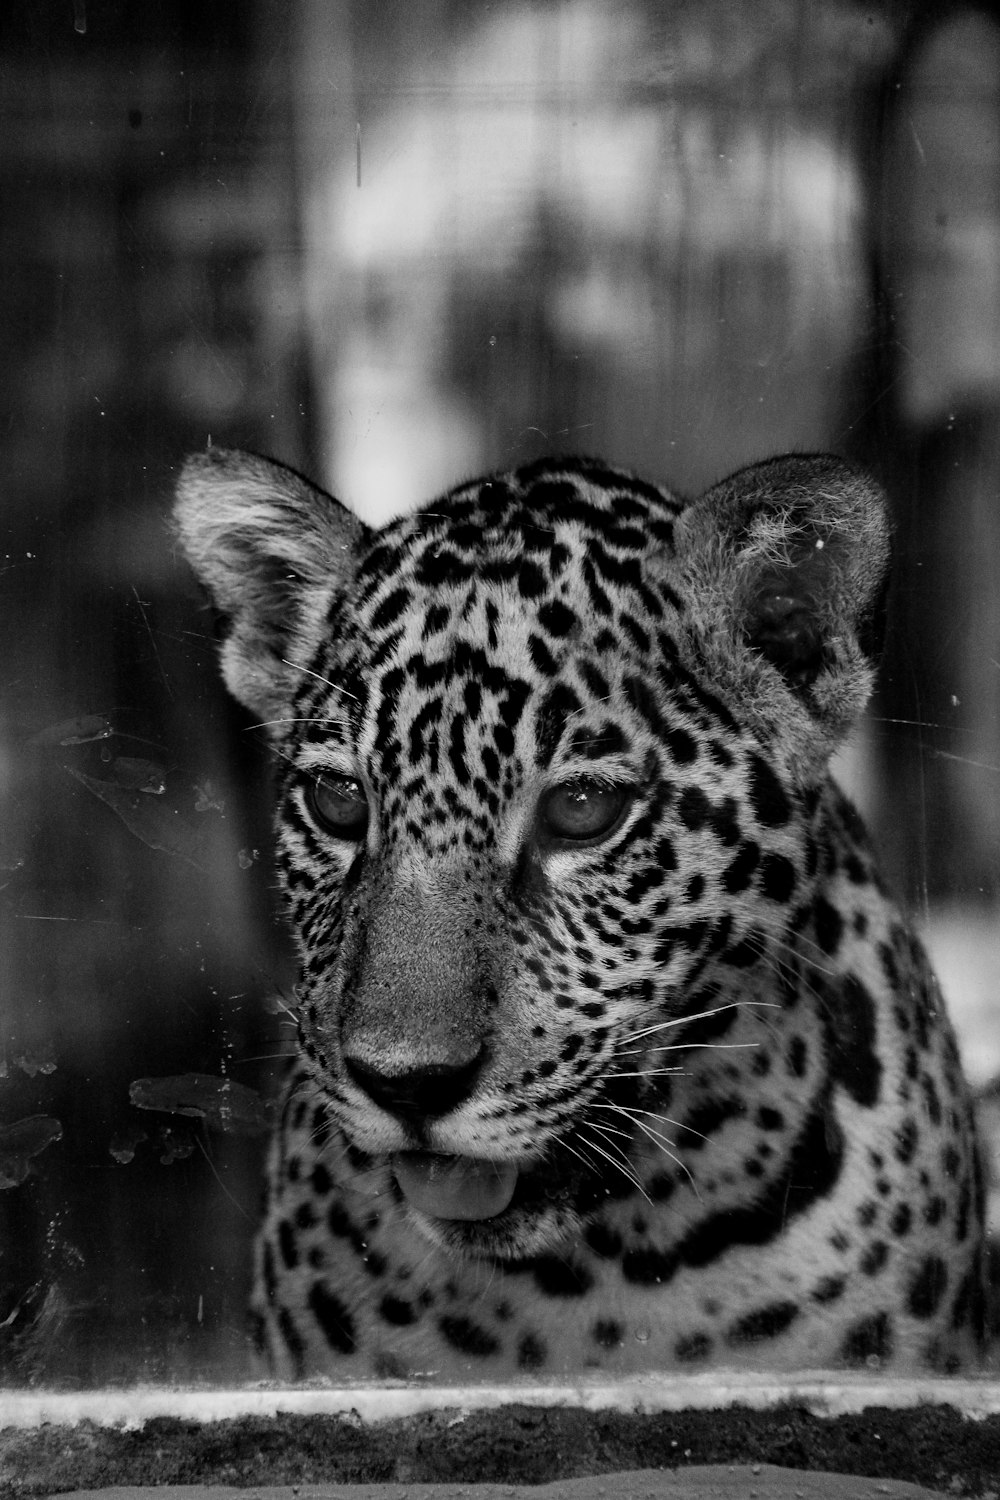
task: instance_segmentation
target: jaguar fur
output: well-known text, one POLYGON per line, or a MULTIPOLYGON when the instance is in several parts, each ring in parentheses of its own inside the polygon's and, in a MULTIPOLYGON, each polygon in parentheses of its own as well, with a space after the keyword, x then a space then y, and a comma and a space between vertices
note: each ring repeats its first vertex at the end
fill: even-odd
POLYGON ((970 1108, 951 1031, 922 949, 882 885, 857 816, 829 777, 826 762, 857 721, 871 687, 890 542, 882 495, 866 475, 832 456, 785 456, 744 469, 692 503, 590 459, 551 459, 473 482, 376 533, 292 471, 259 457, 215 449, 188 461, 179 483, 178 531, 189 558, 229 624, 221 657, 228 687, 269 730, 277 762, 276 864, 300 958, 298 1044, 272 1149, 253 1304, 260 1341, 278 1375, 500 1377, 529 1373, 734 1366, 967 1369, 981 1345, 983 1190, 970 1108))

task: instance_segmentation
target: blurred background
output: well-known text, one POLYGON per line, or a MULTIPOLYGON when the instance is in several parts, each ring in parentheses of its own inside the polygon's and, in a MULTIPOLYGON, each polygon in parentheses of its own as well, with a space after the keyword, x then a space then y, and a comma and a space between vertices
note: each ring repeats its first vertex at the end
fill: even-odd
POLYGON ((479 471, 558 451, 587 451, 693 494, 739 465, 789 449, 833 449, 869 464, 890 490, 900 567, 882 683, 864 731, 838 768, 873 824, 890 878, 925 922, 991 1134, 1000 1068, 1000 31, 995 6, 905 0, 368 0, 6 0, 0 16, 0 315, 5 370, 0 534, 0 1378, 15 1385, 230 1380, 248 1375, 242 1319, 269 1101, 290 1035, 282 1016, 293 974, 271 907, 263 736, 226 702, 217 683, 212 622, 174 548, 165 519, 178 463, 208 441, 265 451, 309 473, 376 523, 479 471))

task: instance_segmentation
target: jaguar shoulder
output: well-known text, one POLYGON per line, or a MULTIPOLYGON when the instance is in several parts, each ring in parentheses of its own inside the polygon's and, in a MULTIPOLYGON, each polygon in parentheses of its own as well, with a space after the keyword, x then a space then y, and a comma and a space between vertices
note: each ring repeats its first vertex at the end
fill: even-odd
POLYGON ((190 560, 229 623, 221 658, 228 687, 268 728, 277 752, 276 862, 300 959, 297 1050, 271 1152, 268 1207, 259 1237, 254 1309, 260 1340, 278 1374, 477 1375, 706 1366, 964 1368, 975 1360, 982 1335, 982 1185, 974 1129, 953 1036, 923 951, 880 882, 860 821, 828 777, 827 760, 856 723, 871 688, 890 540, 882 495, 862 472, 830 456, 783 456, 745 469, 692 502, 591 460, 550 460, 470 483, 376 533, 292 471, 248 454, 215 450, 187 462, 179 485, 178 528, 190 560))

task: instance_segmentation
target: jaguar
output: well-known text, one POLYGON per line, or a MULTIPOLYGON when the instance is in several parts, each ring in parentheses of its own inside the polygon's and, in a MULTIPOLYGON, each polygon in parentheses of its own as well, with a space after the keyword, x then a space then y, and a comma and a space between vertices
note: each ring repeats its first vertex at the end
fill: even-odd
POLYGON ((252 454, 210 447, 182 467, 175 513, 180 544, 223 618, 224 681, 269 736, 276 766, 275 862, 300 966, 293 1004, 297 1036, 270 1151, 265 1212, 256 1245, 252 1313, 259 1345, 279 1378, 477 1379, 729 1367, 958 1371, 976 1363, 983 1339, 983 1185, 972 1115, 953 1034, 922 946, 882 882, 860 819, 829 773, 829 759, 856 726, 872 687, 884 616, 891 532, 882 490, 858 467, 833 456, 790 454, 750 465, 691 501, 591 458, 548 458, 468 483, 377 531, 291 469, 252 454))

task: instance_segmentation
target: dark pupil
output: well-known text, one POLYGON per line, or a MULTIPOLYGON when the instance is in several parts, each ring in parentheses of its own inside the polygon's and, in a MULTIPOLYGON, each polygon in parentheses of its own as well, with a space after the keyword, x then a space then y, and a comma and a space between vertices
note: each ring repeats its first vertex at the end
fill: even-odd
POLYGON ((363 832, 367 824, 367 802, 363 790, 357 781, 347 778, 317 780, 310 788, 309 799, 312 810, 318 821, 331 832, 350 837, 357 837, 363 832))
POLYGON ((546 820, 551 831, 560 837, 582 839, 594 837, 608 830, 616 820, 623 806, 626 793, 621 789, 608 787, 592 782, 580 781, 556 789, 547 796, 544 809, 546 820))

